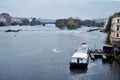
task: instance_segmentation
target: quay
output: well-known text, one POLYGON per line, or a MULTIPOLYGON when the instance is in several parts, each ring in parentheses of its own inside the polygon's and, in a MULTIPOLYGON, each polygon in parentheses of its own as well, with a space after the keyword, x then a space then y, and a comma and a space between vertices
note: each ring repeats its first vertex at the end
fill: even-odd
POLYGON ((113 54, 101 53, 91 53, 89 54, 91 59, 94 60, 99 58, 102 59, 103 62, 112 61, 110 60, 114 59, 114 55, 113 54))
POLYGON ((112 47, 110 46, 103 46, 103 50, 99 49, 90 50, 89 57, 90 55, 91 60, 93 60, 93 61, 99 58, 100 60, 101 58, 103 62, 107 62, 112 61, 115 57, 114 53, 113 55, 112 47))

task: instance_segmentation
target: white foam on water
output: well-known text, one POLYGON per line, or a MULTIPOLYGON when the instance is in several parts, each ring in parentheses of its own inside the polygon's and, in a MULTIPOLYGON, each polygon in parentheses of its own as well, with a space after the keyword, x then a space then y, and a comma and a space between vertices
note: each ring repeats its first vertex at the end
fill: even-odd
POLYGON ((61 52, 60 51, 54 48, 52 51, 55 53, 61 52))

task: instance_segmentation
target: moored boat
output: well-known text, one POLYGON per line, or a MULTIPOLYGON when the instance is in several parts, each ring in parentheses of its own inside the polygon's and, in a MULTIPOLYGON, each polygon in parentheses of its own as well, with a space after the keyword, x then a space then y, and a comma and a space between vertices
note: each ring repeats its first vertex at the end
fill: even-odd
POLYGON ((88 55, 89 51, 88 46, 86 43, 82 43, 81 47, 80 45, 78 49, 75 53, 74 53, 71 59, 70 66, 70 68, 87 68, 89 60, 89 53, 88 55))
POLYGON ((98 28, 92 29, 91 28, 86 32, 90 32, 100 30, 102 28, 98 28))

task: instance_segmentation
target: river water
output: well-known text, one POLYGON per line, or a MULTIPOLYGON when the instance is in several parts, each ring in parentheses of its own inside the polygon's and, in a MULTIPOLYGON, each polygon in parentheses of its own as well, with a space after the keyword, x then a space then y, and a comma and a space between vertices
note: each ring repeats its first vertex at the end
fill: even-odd
POLYGON ((102 60, 98 59, 97 60, 93 62, 91 59, 89 62, 88 69, 86 70, 71 70, 69 69, 69 65, 70 59, 74 52, 75 52, 82 41, 86 41, 89 45, 89 48, 93 49, 94 48, 102 48, 105 42, 106 35, 105 33, 101 33, 97 31, 92 32, 88 32, 86 31, 90 28, 84 26, 81 28, 77 30, 60 30, 53 25, 46 25, 45 27, 39 26, 24 26, 20 27, 20 26, 0 27, 0 80, 120 80, 120 68, 118 64, 114 62, 112 63, 102 63, 102 60), (23 30, 17 33, 11 32, 9 33, 3 32, 8 29, 21 29, 23 30))

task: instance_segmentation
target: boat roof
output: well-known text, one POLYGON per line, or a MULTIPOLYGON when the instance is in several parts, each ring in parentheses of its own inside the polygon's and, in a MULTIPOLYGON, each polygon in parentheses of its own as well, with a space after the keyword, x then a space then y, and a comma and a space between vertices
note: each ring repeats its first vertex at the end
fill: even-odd
POLYGON ((87 53, 88 49, 88 46, 86 45, 81 45, 80 47, 79 45, 77 52, 82 53, 87 53))
POLYGON ((81 43, 83 44, 79 46, 77 51, 73 54, 72 58, 85 58, 85 60, 88 56, 87 52, 88 50, 88 45, 85 43, 81 43))
POLYGON ((85 58, 85 60, 88 56, 88 54, 87 53, 83 53, 77 52, 73 54, 72 58, 85 58))

